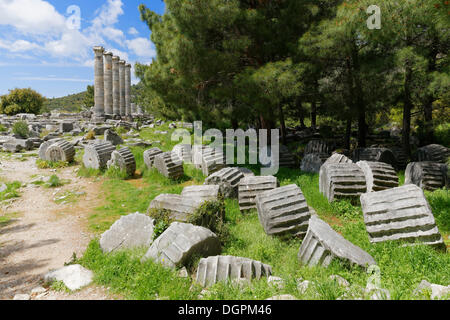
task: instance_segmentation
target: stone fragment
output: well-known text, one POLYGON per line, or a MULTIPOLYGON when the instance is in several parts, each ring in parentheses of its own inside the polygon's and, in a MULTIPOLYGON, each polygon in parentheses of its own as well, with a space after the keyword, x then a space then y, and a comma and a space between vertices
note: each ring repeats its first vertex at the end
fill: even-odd
POLYGON ((33 142, 31 140, 27 139, 18 139, 12 138, 3 144, 3 149, 8 152, 14 153, 19 152, 23 150, 32 150, 34 146, 33 142))
POLYGON ((425 190, 433 191, 437 189, 445 187, 449 184, 449 178, 447 175, 447 165, 442 163, 426 161, 422 162, 413 162, 409 163, 405 171, 405 184, 414 184, 425 190))
POLYGON ((353 161, 343 154, 335 153, 330 157, 322 164, 325 165, 330 164, 349 163, 353 163, 353 161))
POLYGON ((305 238, 299 250, 298 257, 299 261, 305 265, 311 266, 320 265, 327 268, 334 259, 338 259, 347 264, 354 265, 358 265, 365 268, 376 263, 373 257, 359 247, 353 244, 334 231, 327 223, 315 216, 312 216, 309 222, 309 227, 305 238))
POLYGON ((240 181, 238 189, 239 205, 241 211, 248 210, 256 208, 256 196, 260 193, 277 188, 279 185, 277 178, 273 176, 247 176, 240 181))
POLYGON ((319 173, 321 167, 324 162, 329 158, 328 154, 322 153, 324 154, 311 153, 305 155, 302 160, 300 168, 303 172, 318 173, 319 173))
POLYGON ((59 140, 49 146, 45 152, 45 158, 49 160, 50 161, 55 162, 62 161, 70 163, 74 161, 75 153, 75 149, 73 145, 69 142, 65 140, 59 140))
POLYGON ((271 267, 258 261, 252 260, 247 258, 231 256, 212 256, 201 259, 198 266, 196 277, 196 282, 204 287, 208 287, 218 282, 222 281, 227 282, 231 280, 244 278, 250 281, 254 279, 258 280, 263 277, 267 277, 271 275, 272 271, 271 267))
POLYGON ((285 285, 284 281, 281 277, 269 276, 267 281, 269 285, 270 285, 280 290, 284 289, 285 285))
POLYGON ((161 174, 170 179, 177 179, 181 178, 184 174, 183 165, 181 159, 174 153, 170 152, 166 152, 161 154, 156 155, 154 161, 153 165, 161 174))
POLYGON ((333 150, 335 149, 336 145, 334 142, 327 141, 315 139, 310 141, 309 141, 305 148, 304 154, 316 153, 317 154, 326 154, 330 155, 333 150))
POLYGON ((38 154, 40 159, 47 161, 50 159, 46 158, 46 154, 45 154, 48 148, 55 143, 63 139, 59 138, 55 138, 57 139, 53 139, 43 142, 39 148, 38 154))
POLYGON ((374 243, 397 240, 401 241, 412 242, 419 241, 425 244, 441 248, 445 250, 445 246, 441 235, 436 225, 434 217, 430 207, 425 197, 423 190, 415 185, 410 184, 404 186, 382 191, 368 193, 361 195, 361 203, 364 216, 364 220, 369 237, 370 242, 374 243))
POLYGON ((181 194, 181 196, 185 197, 196 198, 200 200, 201 201, 211 201, 218 200, 219 192, 219 186, 215 185, 201 185, 197 186, 188 186, 184 188, 181 194))
POLYGON ((203 156, 202 161, 202 171, 205 176, 208 176, 213 173, 216 172, 225 167, 225 158, 223 153, 217 152, 211 152, 213 153, 206 154, 203 156))
POLYGON ((238 169, 229 167, 228 168, 224 168, 214 173, 207 177, 205 181, 205 185, 219 185, 219 193, 225 198, 237 198, 239 182, 244 178, 244 174, 238 169))
POLYGON ((426 146, 425 146, 418 149, 415 155, 415 158, 419 161, 430 161, 435 162, 446 163, 448 159, 450 156, 450 148, 437 144, 431 144, 426 146))
POLYGON ((350 284, 347 280, 342 277, 338 275, 330 275, 329 279, 336 281, 336 283, 343 287, 349 287, 350 285, 350 284))
POLYGON ((153 243, 154 227, 154 220, 148 216, 140 213, 134 213, 121 218, 114 223, 109 230, 102 234, 100 241, 100 246, 103 252, 107 253, 118 250, 125 249, 131 249, 141 247, 148 247, 153 243))
POLYGON ((171 218, 177 221, 186 222, 188 219, 194 212, 202 203, 198 198, 190 198, 175 194, 160 194, 151 202, 148 211, 149 213, 151 209, 163 209, 168 210, 171 214, 171 218))
POLYGON ((353 161, 356 162, 360 161, 383 162, 389 164, 395 167, 397 162, 396 158, 391 150, 386 148, 359 148, 354 151, 353 157, 353 161))
POLYGON ((291 295, 287 294, 283 295, 274 296, 270 298, 266 299, 267 301, 274 300, 289 301, 287 300, 298 300, 297 298, 291 295))
POLYGON ((287 234, 304 237, 308 228, 308 222, 311 216, 308 206, 300 188, 296 184, 286 186, 263 192, 257 195, 255 200, 258 212, 259 219, 265 231, 269 235, 285 235, 287 234))
POLYGON ((143 153, 144 162, 149 170, 150 169, 153 167, 154 160, 156 156, 163 153, 159 148, 152 148, 147 150, 143 153))
POLYGON ((16 294, 13 299, 13 300, 22 301, 31 300, 31 296, 28 294, 16 294))
POLYGON ((388 189, 398 187, 398 177, 393 167, 389 164, 378 162, 360 161, 356 163, 361 169, 364 173, 366 180, 367 192, 379 191, 388 189))
POLYGON ((346 198, 359 198, 361 194, 366 192, 366 182, 364 173, 359 166, 353 163, 341 163, 337 164, 328 164, 321 167, 319 175, 319 191, 331 202, 337 199, 346 198))
POLYGON ((61 124, 60 122, 59 131, 62 133, 66 133, 71 132, 74 128, 74 126, 72 122, 62 122, 61 124))
POLYGON ((422 280, 418 286, 414 291, 413 294, 416 295, 423 295, 426 291, 430 291, 431 293, 430 297, 432 300, 437 299, 442 299, 449 295, 450 295, 450 285, 448 286, 444 286, 436 284, 433 284, 425 280, 422 280))
POLYGON ((128 176, 134 176, 136 169, 136 162, 133 154, 129 148, 125 147, 118 150, 113 151, 111 155, 111 159, 107 162, 107 167, 115 166, 122 170, 126 172, 128 176))
POLYGON ((192 163, 192 146, 188 144, 178 144, 180 145, 176 145, 172 150, 183 162, 183 163, 190 164, 192 163))
POLYGON ((124 143, 123 139, 115 132, 112 130, 109 129, 105 131, 104 136, 104 140, 107 141, 116 146, 124 143))
POLYGON ((221 246, 220 241, 216 235, 208 229, 190 224, 174 222, 153 243, 143 258, 143 261, 150 259, 155 262, 160 263, 166 267, 173 268, 184 266, 193 256, 198 257, 205 257, 220 254, 221 246))
POLYGON ((107 166, 107 162, 110 160, 112 152, 117 149, 109 142, 100 142, 92 144, 85 146, 85 152, 83 158, 84 167, 99 170, 105 169, 107 166))
POLYGON ((76 264, 77 265, 69 265, 57 270, 51 271, 44 276, 44 281, 47 283, 51 283, 55 281, 62 281, 68 289, 74 291, 79 289, 90 284, 93 279, 93 275, 92 271, 86 269, 80 265, 76 264))

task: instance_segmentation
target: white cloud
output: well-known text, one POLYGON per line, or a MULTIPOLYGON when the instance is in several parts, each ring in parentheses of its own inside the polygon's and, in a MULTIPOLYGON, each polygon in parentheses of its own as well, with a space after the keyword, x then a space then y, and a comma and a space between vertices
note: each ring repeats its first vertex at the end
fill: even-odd
POLYGON ((138 30, 136 28, 132 27, 130 29, 129 27, 128 34, 130 35, 134 35, 134 36, 139 34, 138 30))
POLYGON ((152 43, 148 39, 140 37, 141 38, 136 38, 132 40, 127 40, 126 43, 127 47, 137 55, 137 56, 142 57, 153 57, 156 55, 156 51, 152 47, 152 43))
POLYGON ((9 42, 0 40, 0 48, 2 48, 6 49, 11 52, 15 53, 28 51, 31 50, 36 50, 42 49, 40 46, 35 43, 32 43, 28 41, 24 40, 18 40, 14 42, 9 42))
POLYGON ((17 77, 12 79, 17 80, 36 81, 53 81, 72 82, 92 82, 93 80, 94 79, 89 79, 69 78, 58 78, 53 76, 50 76, 46 77, 17 77))

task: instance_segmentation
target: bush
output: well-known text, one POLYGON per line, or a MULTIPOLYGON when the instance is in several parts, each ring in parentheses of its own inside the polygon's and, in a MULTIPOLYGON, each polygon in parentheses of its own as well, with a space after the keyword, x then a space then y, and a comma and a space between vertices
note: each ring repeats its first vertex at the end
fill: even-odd
POLYGON ((61 181, 57 175, 52 175, 49 179, 47 183, 48 186, 52 188, 54 188, 62 186, 62 182, 61 181))
POLYGON ((69 163, 65 161, 61 161, 55 162, 39 159, 37 159, 36 162, 36 166, 40 169, 51 169, 64 168, 69 166, 70 165, 69 163))
POLYGON ((174 220, 171 218, 171 214, 170 210, 153 208, 149 210, 148 215, 155 220, 155 223, 153 240, 157 239, 170 225, 174 220))
POLYGON ((188 219, 188 223, 207 228, 213 232, 218 236, 222 243, 224 243, 228 240, 229 232, 225 224, 225 203, 223 199, 221 199, 214 201, 206 201, 198 208, 194 212, 188 219))
POLYGON ((88 140, 95 140, 95 134, 93 130, 91 130, 86 134, 85 139, 88 140))
POLYGON ((12 130, 13 134, 17 135, 23 138, 27 138, 29 135, 29 131, 28 124, 24 121, 18 121, 14 123, 12 130))
POLYGON ((29 113, 38 114, 43 106, 45 99, 42 95, 32 89, 28 88, 29 89, 18 89, 10 90, 8 95, 1 96, 0 107, 0 112, 9 115, 13 115, 21 113, 29 113))
POLYGON ((450 145, 450 123, 445 123, 437 126, 434 131, 434 135, 437 143, 442 145, 446 146, 450 145))
POLYGON ((4 132, 8 131, 8 128, 7 128, 3 125, 0 124, 0 132, 4 132))

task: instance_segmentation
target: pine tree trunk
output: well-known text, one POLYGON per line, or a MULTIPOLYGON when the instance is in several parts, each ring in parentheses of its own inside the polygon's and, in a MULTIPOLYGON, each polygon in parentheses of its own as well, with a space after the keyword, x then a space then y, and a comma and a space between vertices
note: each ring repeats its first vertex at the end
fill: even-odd
POLYGON ((404 87, 404 97, 403 120, 403 134, 402 139, 404 151, 409 159, 411 155, 410 142, 411 113, 412 107, 410 85, 412 78, 412 70, 410 66, 409 67, 409 62, 407 62, 405 78, 404 87))
POLYGON ((311 127, 314 129, 312 130, 316 130, 317 111, 317 106, 316 101, 312 101, 314 102, 311 102, 311 127))
POLYGON ((282 143, 285 144, 286 144, 286 129, 284 113, 282 104, 280 102, 279 107, 279 118, 281 130, 282 143))
POLYGON ((352 119, 353 118, 349 117, 346 122, 346 130, 344 140, 344 148, 348 150, 350 150, 350 146, 352 123, 352 119))

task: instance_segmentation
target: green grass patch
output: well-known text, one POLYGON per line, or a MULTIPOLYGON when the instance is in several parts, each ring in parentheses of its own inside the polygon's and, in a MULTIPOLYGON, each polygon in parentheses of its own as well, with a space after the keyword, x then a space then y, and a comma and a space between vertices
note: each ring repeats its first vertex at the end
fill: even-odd
POLYGON ((22 186, 22 183, 18 181, 14 181, 14 182, 5 182, 6 188, 3 192, 0 192, 0 202, 6 200, 20 197, 20 193, 19 190, 22 186))
POLYGON ((37 159, 36 162, 37 167, 40 169, 54 169, 65 168, 70 166, 73 165, 65 161, 60 161, 56 162, 39 159, 37 159))

